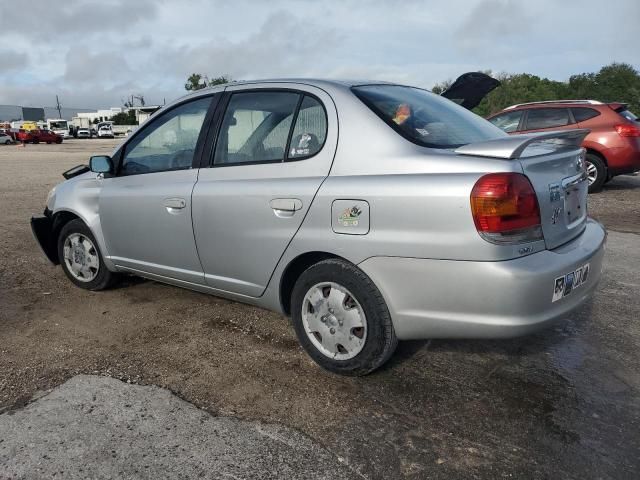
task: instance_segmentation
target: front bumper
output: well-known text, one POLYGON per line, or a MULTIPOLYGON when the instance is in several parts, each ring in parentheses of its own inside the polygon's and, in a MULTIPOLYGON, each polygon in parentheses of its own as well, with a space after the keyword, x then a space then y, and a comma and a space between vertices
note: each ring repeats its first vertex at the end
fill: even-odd
POLYGON ((59 263, 56 240, 54 237, 53 226, 53 222, 49 215, 47 215, 45 210, 45 216, 31 218, 31 225, 32 233, 38 244, 41 250, 53 265, 58 265, 59 263))
POLYGON ((532 333, 568 315, 591 297, 600 279, 607 233, 598 222, 589 219, 584 231, 579 237, 560 247, 512 260, 497 262, 480 262, 389 257, 375 257, 365 260, 359 266, 379 288, 387 303, 398 339, 453 338, 506 338, 532 333), (585 283, 560 300, 552 302, 555 279, 576 270, 589 263, 589 274, 585 283))

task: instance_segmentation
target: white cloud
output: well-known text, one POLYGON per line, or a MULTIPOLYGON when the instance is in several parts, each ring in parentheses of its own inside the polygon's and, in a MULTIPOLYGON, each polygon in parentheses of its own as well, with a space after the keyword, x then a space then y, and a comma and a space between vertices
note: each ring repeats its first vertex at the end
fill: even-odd
POLYGON ((0 57, 0 103, 19 103, 27 105, 52 104, 57 93, 67 106, 98 107, 117 105, 130 93, 144 93, 148 102, 161 102, 182 95, 185 78, 194 71, 214 76, 228 74, 239 79, 291 76, 311 76, 391 80, 427 87, 470 70, 489 69, 495 71, 528 72, 563 80, 573 73, 592 71, 615 60, 640 66, 636 50, 637 21, 640 16, 640 1, 619 0, 614 7, 592 0, 578 2, 494 0, 405 1, 309 0, 237 0, 233 2, 202 0, 182 1, 160 0, 67 0, 52 7, 50 0, 30 0, 30 9, 47 12, 46 20, 42 15, 24 15, 23 9, 3 8, 0 17, 0 57))

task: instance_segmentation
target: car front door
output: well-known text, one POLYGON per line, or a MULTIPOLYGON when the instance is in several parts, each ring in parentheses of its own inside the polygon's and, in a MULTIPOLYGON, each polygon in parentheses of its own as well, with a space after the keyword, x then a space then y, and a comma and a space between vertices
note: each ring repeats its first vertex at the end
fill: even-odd
POLYGON ((254 297, 262 295, 280 258, 301 224, 319 187, 329 173, 337 144, 337 115, 331 99, 323 90, 302 85, 294 88, 289 84, 261 85, 227 87, 224 112, 218 120, 218 133, 209 167, 201 169, 193 196, 193 210, 194 232, 207 284, 219 290, 254 297))
POLYGON ((134 272, 143 272, 198 284, 204 284, 203 272, 198 256, 193 234, 191 195, 197 179, 199 156, 208 129, 202 127, 207 124, 218 97, 209 95, 184 102, 152 118, 123 147, 119 155, 119 165, 115 177, 103 179, 99 203, 99 214, 109 257, 118 266, 134 272))

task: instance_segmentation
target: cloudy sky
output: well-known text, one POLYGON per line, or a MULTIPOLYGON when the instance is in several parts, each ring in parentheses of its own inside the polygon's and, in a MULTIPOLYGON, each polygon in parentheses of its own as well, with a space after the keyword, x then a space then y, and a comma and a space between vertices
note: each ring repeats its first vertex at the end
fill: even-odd
POLYGON ((64 107, 100 107, 119 106, 127 95, 143 93, 148 103, 161 103, 182 95, 186 78, 193 71, 215 76, 226 74, 235 79, 247 79, 292 76, 383 79, 426 87, 468 71, 490 69, 495 72, 527 72, 565 81, 571 74, 596 70, 612 61, 627 62, 640 69, 640 0, 444 0, 269 0, 239 0, 227 1, 201 0, 29 0, 29 11, 4 5, 0 10, 0 104, 18 104, 26 106, 51 106, 57 93, 64 107))

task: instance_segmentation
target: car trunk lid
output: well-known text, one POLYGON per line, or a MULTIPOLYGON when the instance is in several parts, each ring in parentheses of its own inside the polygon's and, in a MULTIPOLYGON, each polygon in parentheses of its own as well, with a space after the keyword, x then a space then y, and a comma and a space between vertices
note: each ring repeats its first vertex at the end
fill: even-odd
POLYGON ((540 209, 541 222, 546 248, 552 249, 564 244, 579 235, 584 229, 587 219, 587 204, 588 182, 585 169, 584 152, 580 145, 584 137, 590 132, 586 129, 577 129, 515 136, 466 145, 455 150, 457 154, 506 159, 519 162, 523 172, 529 179, 536 193, 540 209))

